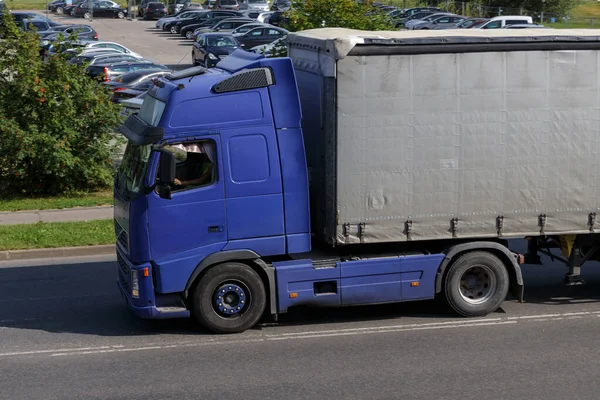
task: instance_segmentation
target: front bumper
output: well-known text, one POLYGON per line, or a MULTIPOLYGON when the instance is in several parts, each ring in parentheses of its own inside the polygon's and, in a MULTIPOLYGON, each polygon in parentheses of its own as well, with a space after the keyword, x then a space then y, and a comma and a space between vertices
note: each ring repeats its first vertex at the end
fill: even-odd
POLYGON ((188 318, 190 315, 190 311, 182 307, 160 307, 157 303, 157 299, 154 292, 154 286, 152 280, 152 266, 149 262, 138 265, 134 265, 128 261, 124 254, 123 255, 117 245, 117 278, 116 282, 120 293, 129 307, 138 317, 146 319, 161 319, 188 318), (131 271, 138 271, 139 287, 137 298, 132 297, 131 290, 131 271), (141 270, 148 268, 149 273, 147 277, 142 277, 141 270))

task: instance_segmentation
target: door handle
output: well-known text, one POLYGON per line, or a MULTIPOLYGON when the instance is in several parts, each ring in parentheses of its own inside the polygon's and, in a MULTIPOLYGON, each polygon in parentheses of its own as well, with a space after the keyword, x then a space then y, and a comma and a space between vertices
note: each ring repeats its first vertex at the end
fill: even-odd
POLYGON ((222 230, 224 229, 220 226, 211 226, 209 227, 208 228, 208 232, 211 233, 216 233, 224 231, 222 230))

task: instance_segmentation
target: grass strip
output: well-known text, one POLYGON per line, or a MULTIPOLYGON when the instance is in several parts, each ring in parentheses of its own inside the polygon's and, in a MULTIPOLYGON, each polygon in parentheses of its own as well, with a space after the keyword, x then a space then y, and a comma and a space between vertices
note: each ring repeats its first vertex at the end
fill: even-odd
POLYGON ((42 222, 34 224, 12 225, 6 225, 0 226, 0 250, 17 250, 47 248, 69 247, 99 245, 111 244, 115 243, 114 228, 114 224, 112 220, 97 220, 95 221, 46 223, 42 222))
POLYGON ((40 197, 30 198, 22 197, 4 199, 0 199, 0 212, 14 211, 37 210, 60 209, 78 207, 91 207, 103 205, 113 205, 113 193, 110 191, 102 191, 104 192, 85 193, 59 197, 40 197))

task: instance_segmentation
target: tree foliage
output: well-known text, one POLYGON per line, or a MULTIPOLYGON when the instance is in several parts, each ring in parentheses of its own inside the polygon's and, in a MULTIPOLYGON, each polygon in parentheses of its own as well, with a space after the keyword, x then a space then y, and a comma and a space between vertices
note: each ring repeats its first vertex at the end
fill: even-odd
POLYGON ((292 6, 285 16, 289 20, 288 26, 291 31, 296 31, 326 27, 337 27, 361 30, 386 30, 393 29, 393 23, 383 13, 375 11, 375 7, 372 4, 374 0, 365 0, 361 1, 353 0, 296 0, 292 2, 292 6))
POLYGON ((20 30, 8 14, 4 19, 0 44, 0 134, 0 188, 2 195, 35 194, 46 194, 53 195, 71 191, 93 190, 111 185, 114 170, 110 158, 114 150, 116 137, 112 134, 120 122, 120 107, 110 101, 109 91, 85 73, 84 66, 68 63, 69 56, 62 52, 42 60, 40 42, 34 31, 20 30))

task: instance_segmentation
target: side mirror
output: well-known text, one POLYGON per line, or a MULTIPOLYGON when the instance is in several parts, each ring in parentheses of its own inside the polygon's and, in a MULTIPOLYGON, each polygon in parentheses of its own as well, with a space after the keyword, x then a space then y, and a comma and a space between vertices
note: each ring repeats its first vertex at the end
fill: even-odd
POLYGON ((171 199, 171 190, 170 185, 174 183, 175 178, 176 166, 176 159, 175 154, 169 151, 162 151, 160 157, 158 169, 158 177, 160 182, 158 186, 158 193, 161 198, 167 199, 171 199))

